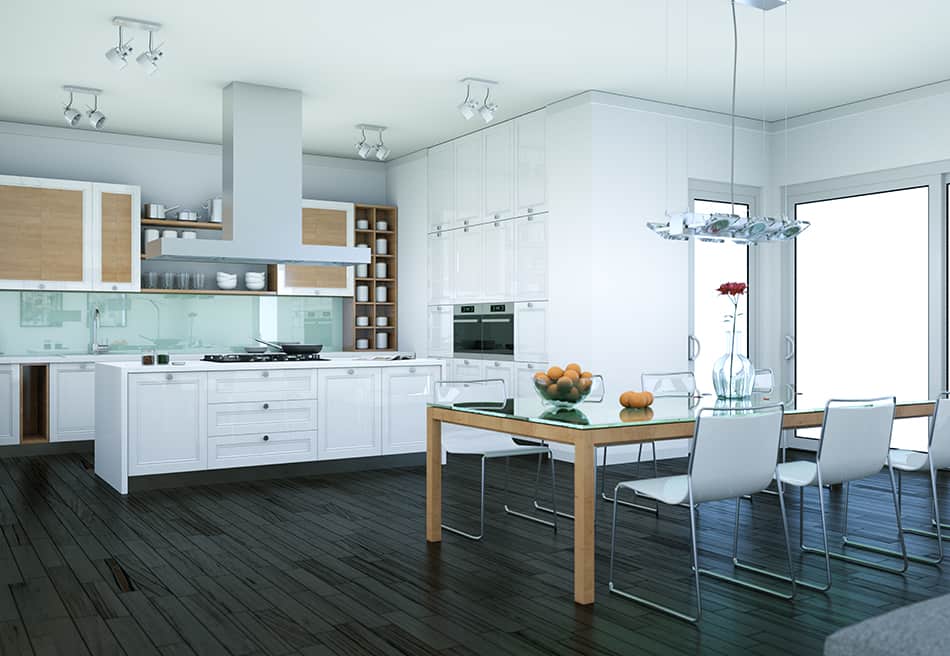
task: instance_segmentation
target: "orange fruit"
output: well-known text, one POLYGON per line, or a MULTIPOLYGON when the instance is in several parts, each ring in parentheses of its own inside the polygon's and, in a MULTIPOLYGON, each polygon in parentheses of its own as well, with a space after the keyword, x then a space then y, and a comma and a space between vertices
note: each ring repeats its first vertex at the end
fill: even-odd
POLYGON ((567 365, 565 369, 569 371, 571 370, 576 371, 579 375, 582 371, 582 367, 579 364, 575 363, 571 363, 567 365))
POLYGON ((570 369, 566 369, 563 375, 571 379, 572 381, 576 381, 580 378, 579 374, 576 370, 570 369))
POLYGON ((558 392, 558 387, 556 383, 552 383, 547 386, 546 391, 547 396, 552 399, 557 398, 558 392))
POLYGON ((619 400, 620 404, 625 407, 630 407, 630 396, 631 392, 626 391, 620 394, 619 400))
POLYGON ((592 380, 589 378, 581 378, 576 382, 577 387, 582 393, 586 392, 590 390, 592 386, 592 380))
POLYGON ((555 381, 561 378, 564 374, 564 370, 556 366, 552 366, 546 373, 550 379, 555 381))
POLYGON ((643 394, 646 395, 646 405, 648 406, 652 404, 654 400, 654 396, 652 392, 645 391, 643 394))
POLYGON ((566 396, 568 401, 575 402, 580 399, 580 391, 576 388, 573 387, 567 392, 566 396))
POLYGON ((539 372, 534 375, 534 380, 537 385, 547 387, 551 382, 551 381, 544 372, 539 372))
POLYGON ((580 377, 583 378, 592 378, 593 374, 592 373, 588 371, 583 371, 585 372, 581 372, 580 377))
POLYGON ((573 380, 569 377, 565 375, 558 379, 556 384, 558 390, 562 392, 566 392, 573 388, 573 380))

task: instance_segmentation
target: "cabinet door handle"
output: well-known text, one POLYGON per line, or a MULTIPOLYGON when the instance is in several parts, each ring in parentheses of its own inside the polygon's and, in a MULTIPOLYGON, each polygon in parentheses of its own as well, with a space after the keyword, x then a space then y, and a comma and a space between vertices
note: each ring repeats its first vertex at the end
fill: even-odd
POLYGON ((173 380, 173 374, 169 373, 168 372, 165 376, 166 380, 170 381, 173 380))
MULTIPOLYGON (((527 209, 527 213, 530 214, 532 214, 533 210, 533 208, 529 207, 527 209)), ((533 221, 533 217, 531 216, 529 216, 527 220, 529 221, 533 221)))
POLYGON ((526 304, 528 308, 533 308, 534 306, 534 304, 530 302, 529 302, 526 304))
POLYGON ((263 407, 264 411, 265 410, 269 409, 269 403, 264 403, 262 407, 263 407))
POLYGON ((263 373, 262 371, 262 377, 267 378, 269 377, 269 373, 268 371, 264 371, 263 373))
POLYGON ((38 289, 42 289, 41 290, 46 288, 46 285, 44 284, 39 284, 38 287, 38 289))
POLYGON ((416 368, 414 367, 410 367, 409 372, 412 374, 416 373, 416 368))
POLYGON ((348 369, 347 372, 348 375, 352 375, 354 374, 354 370, 352 369, 348 369))
POLYGON ((118 286, 117 285, 113 285, 111 289, 114 291, 118 290, 118 286))
POLYGON ((263 441, 269 441, 269 437, 268 435, 264 435, 263 437, 263 441))
POLYGON ((469 220, 464 220, 463 223, 463 225, 469 225, 469 220))

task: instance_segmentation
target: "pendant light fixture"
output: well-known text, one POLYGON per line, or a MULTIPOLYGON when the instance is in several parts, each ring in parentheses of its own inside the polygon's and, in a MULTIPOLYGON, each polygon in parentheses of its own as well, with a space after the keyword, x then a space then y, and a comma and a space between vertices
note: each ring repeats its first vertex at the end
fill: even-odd
MULTIPOLYGON (((730 242, 744 244, 751 244, 767 241, 778 241, 794 239, 811 224, 806 221, 798 221, 783 215, 780 219, 766 216, 740 217, 735 212, 735 153, 736 131, 736 98, 738 51, 738 34, 735 4, 737 2, 766 11, 779 7, 788 5, 785 0, 732 0, 730 4, 732 21, 733 43, 731 103, 730 125, 731 131, 730 174, 730 194, 731 212, 707 214, 688 211, 670 214, 665 222, 648 222, 647 227, 665 239, 683 241, 695 238, 705 242, 730 242)), ((787 106, 786 102, 786 135, 787 139, 787 106)), ((787 79, 786 75, 786 97, 787 93, 787 79)))

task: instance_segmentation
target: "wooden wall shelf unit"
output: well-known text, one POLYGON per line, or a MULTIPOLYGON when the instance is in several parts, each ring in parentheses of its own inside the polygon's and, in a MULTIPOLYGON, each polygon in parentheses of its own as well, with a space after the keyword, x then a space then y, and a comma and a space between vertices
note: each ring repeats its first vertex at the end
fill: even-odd
POLYGON ((371 262, 368 266, 367 276, 356 276, 356 287, 363 285, 368 286, 370 302, 353 302, 352 321, 352 345, 349 347, 355 349, 357 339, 368 339, 370 351, 376 348, 376 333, 381 332, 388 334, 388 348, 379 350, 393 351, 398 350, 398 272, 397 265, 398 243, 398 216, 397 208, 392 206, 355 204, 356 221, 367 220, 369 229, 355 229, 356 244, 367 244, 372 252, 371 262), (387 301, 377 303, 375 290, 379 285, 387 289, 387 301), (376 239, 387 239, 387 254, 377 254, 376 239), (387 271, 384 277, 376 277, 376 264, 386 262, 387 271), (356 318, 360 316, 368 317, 370 326, 356 326, 356 318), (377 317, 387 317, 387 326, 376 326, 377 317), (386 221, 388 227, 384 230, 376 230, 377 221, 386 221))
POLYGON ((21 365, 20 382, 20 444, 44 443, 49 441, 49 367, 45 364, 21 365))
POLYGON ((222 230, 222 223, 217 223, 194 221, 186 221, 162 219, 155 219, 141 218, 141 226, 172 228, 192 229, 215 230, 222 230))
POLYGON ((200 295, 230 295, 253 296, 275 296, 278 292, 265 290, 259 291, 242 290, 236 289, 232 290, 210 289, 171 289, 145 288, 141 290, 142 293, 200 295))

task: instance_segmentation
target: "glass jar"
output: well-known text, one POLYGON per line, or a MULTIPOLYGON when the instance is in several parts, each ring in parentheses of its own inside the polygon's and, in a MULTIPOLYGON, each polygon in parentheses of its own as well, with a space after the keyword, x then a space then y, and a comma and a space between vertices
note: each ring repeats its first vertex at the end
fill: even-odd
POLYGON ((755 379, 755 370, 750 360, 739 351, 745 344, 742 331, 728 329, 725 333, 726 339, 726 352, 714 363, 712 372, 714 389, 718 398, 723 399, 742 399, 751 397, 755 379))

